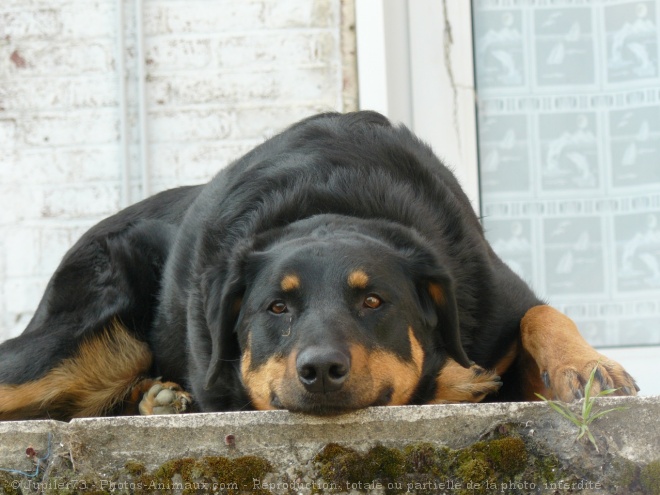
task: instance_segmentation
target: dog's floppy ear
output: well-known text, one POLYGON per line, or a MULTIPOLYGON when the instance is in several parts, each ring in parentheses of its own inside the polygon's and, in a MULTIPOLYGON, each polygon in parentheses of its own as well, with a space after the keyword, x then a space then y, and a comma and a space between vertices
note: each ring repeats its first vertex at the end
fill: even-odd
POLYGON ((211 269, 204 274, 202 282, 204 301, 204 312, 211 342, 211 355, 206 376, 205 388, 209 389, 215 382, 226 367, 232 365, 240 357, 240 352, 235 327, 239 317, 242 300, 246 287, 242 268, 243 264, 242 259, 234 259, 227 270, 211 269))
POLYGON ((437 331, 442 332, 443 340, 449 355, 457 362, 461 365, 467 368, 474 364, 467 356, 462 346, 461 339, 457 305, 452 279, 447 276, 435 276, 423 282, 427 286, 421 288, 426 290, 438 319, 437 331))
POLYGON ((449 356, 461 365, 467 368, 474 364, 467 356, 461 342, 460 326, 457 303, 455 296, 454 285, 452 277, 442 269, 440 264, 429 254, 420 254, 412 260, 413 268, 417 281, 417 288, 422 308, 430 322, 435 322, 436 331, 442 336, 442 342, 449 356))

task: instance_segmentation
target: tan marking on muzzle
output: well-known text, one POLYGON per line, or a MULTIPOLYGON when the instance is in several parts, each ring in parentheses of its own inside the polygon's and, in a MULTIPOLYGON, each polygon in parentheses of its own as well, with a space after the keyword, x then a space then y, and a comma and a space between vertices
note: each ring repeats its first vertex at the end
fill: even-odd
POLYGON ((272 392, 279 388, 286 372, 286 359, 280 356, 271 356, 265 363, 252 370, 250 341, 252 336, 248 336, 248 343, 241 357, 241 374, 244 385, 255 409, 260 410, 264 410, 275 409, 271 402, 272 392))
POLYGON ((408 327, 408 335, 411 347, 412 361, 407 361, 391 352, 383 350, 377 350, 371 353, 368 358, 369 363, 370 373, 376 382, 389 383, 393 390, 392 398, 389 405, 403 405, 408 403, 413 393, 417 386, 422 373, 422 369, 424 358, 424 352, 421 345, 414 335, 412 327, 408 327))

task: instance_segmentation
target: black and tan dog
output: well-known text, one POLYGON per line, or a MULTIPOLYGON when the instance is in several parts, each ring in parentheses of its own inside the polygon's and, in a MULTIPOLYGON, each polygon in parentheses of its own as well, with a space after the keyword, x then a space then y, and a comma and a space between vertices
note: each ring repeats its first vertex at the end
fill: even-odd
POLYGON ((393 126, 379 114, 364 112, 345 115, 325 114, 302 121, 254 149, 204 185, 170 190, 130 207, 90 229, 66 255, 51 280, 35 315, 23 334, 0 345, 0 419, 73 417, 137 412, 145 414, 189 410, 214 411, 275 408, 317 414, 334 414, 370 406, 534 399, 534 391, 567 400, 581 397, 588 373, 598 364, 596 388, 618 388, 618 394, 636 394, 636 384, 620 365, 599 354, 582 339, 571 320, 543 303, 493 252, 468 201, 451 172, 408 129, 393 126))

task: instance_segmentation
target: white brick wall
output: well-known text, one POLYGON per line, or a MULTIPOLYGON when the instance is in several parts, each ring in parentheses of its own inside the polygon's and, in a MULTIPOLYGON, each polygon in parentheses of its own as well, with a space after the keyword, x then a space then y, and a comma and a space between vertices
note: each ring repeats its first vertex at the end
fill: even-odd
MULTIPOLYGON (((0 5, 0 341, 20 333, 31 317, 48 279, 63 254, 87 228, 120 208, 120 163, 119 88, 117 66, 116 0, 1 0, 0 5)), ((221 167, 273 133, 300 118, 324 110, 351 110, 355 108, 354 41, 352 37, 352 0, 144 0, 147 122, 147 138, 150 160, 149 188, 153 191, 207 180, 221 167)), ((138 144, 134 0, 124 0, 126 23, 123 36, 126 46, 131 184, 132 201, 139 199, 141 184, 138 144)))

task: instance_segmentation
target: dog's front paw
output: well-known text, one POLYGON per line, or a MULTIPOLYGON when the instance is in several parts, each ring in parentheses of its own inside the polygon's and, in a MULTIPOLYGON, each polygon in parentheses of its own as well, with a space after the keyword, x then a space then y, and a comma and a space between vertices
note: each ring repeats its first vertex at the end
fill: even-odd
POLYGON ((501 379, 495 371, 487 370, 475 364, 469 368, 464 368, 451 358, 441 370, 436 379, 436 393, 434 398, 430 403, 436 404, 447 403, 457 403, 470 402, 474 403, 482 401, 485 397, 498 391, 502 385, 501 379))
POLYGON ((178 384, 171 382, 155 382, 144 395, 139 405, 139 411, 141 415, 181 414, 188 411, 192 403, 192 398, 190 394, 184 391, 178 384))
POLYGON ((541 377, 546 388, 554 398, 566 402, 583 398, 585 394, 585 387, 593 370, 596 369, 593 382, 590 391, 592 397, 605 390, 616 389, 611 395, 624 396, 636 395, 639 389, 635 381, 620 364, 592 350, 588 355, 574 355, 565 361, 557 362, 555 367, 549 365, 547 369, 541 371, 541 377))
POLYGON ((583 398, 585 394, 585 388, 591 374, 595 370, 594 378, 590 391, 590 396, 595 396, 601 391, 614 389, 613 395, 635 395, 639 389, 634 380, 620 364, 602 355, 589 345, 580 334, 573 320, 552 307, 545 305, 538 305, 528 310, 521 322, 521 337, 525 360, 531 356, 533 363, 530 368, 530 391, 538 393, 549 399, 557 399, 567 402, 583 398))

